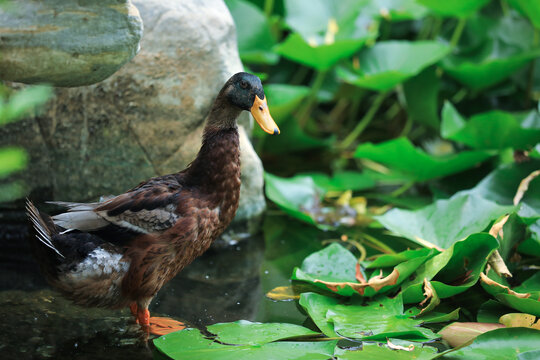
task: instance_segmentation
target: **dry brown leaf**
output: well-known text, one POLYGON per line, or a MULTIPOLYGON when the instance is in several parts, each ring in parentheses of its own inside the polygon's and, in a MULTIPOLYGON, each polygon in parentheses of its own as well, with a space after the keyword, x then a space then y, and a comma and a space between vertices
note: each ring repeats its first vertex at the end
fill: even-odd
POLYGON ((294 300, 299 299, 302 292, 312 291, 312 287, 308 285, 302 284, 296 284, 291 286, 281 286, 277 287, 266 293, 266 297, 272 300, 279 301, 283 301, 294 300))
POLYGON ((390 286, 396 284, 399 277, 399 271, 396 269, 394 269, 391 274, 385 277, 382 276, 382 270, 380 275, 375 276, 367 282, 353 283, 355 282, 330 282, 317 279, 313 281, 316 283, 321 283, 327 286, 331 291, 337 292, 340 288, 344 288, 349 286, 358 293, 363 296, 365 291, 365 287, 371 287, 377 292, 385 286, 390 286))
POLYGON ((499 322, 507 327, 524 327, 531 328, 540 329, 540 320, 536 323, 536 316, 530 314, 520 313, 509 313, 504 315, 499 318, 499 322))
POLYGON ((506 290, 508 294, 510 294, 520 298, 528 298, 532 295, 529 293, 519 293, 512 290, 508 287, 497 282, 491 279, 486 275, 484 273, 480 273, 480 280, 486 284, 489 285, 496 286, 502 288, 506 290))
POLYGON ((534 171, 521 181, 518 187, 518 189, 515 196, 513 200, 513 204, 516 205, 520 202, 524 195, 524 194, 528 189, 528 187, 531 181, 535 178, 540 175, 540 170, 535 170, 537 171, 534 171))
POLYGON ((416 348, 415 347, 413 344, 411 344, 406 347, 399 345, 393 344, 387 337, 387 345, 389 349, 395 350, 412 351, 416 348))

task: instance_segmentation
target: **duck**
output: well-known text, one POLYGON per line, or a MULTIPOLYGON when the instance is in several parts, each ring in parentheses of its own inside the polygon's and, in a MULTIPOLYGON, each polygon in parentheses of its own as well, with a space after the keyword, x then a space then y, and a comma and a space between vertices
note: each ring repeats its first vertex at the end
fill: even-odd
POLYGON ((262 129, 269 134, 276 135, 281 132, 270 114, 261 80, 256 76, 243 71, 232 76, 220 90, 205 121, 200 150, 195 158, 185 169, 176 173, 151 178, 122 194, 91 203, 51 202, 64 208, 64 212, 53 216, 40 212, 30 199, 26 200, 26 212, 33 231, 31 243, 35 257, 47 282, 65 297, 82 306, 118 309, 129 307, 136 321, 147 335, 162 335, 185 328, 185 323, 171 319, 150 316, 149 305, 161 287, 199 256, 203 254, 232 221, 239 204, 241 180, 239 137, 237 119, 242 111, 249 111, 262 129))

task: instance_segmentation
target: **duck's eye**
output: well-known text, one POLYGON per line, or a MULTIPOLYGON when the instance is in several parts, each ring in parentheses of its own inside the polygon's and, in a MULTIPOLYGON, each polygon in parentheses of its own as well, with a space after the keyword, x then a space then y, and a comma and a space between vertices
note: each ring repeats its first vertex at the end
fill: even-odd
POLYGON ((244 89, 247 89, 248 85, 249 84, 245 81, 241 81, 240 83, 240 87, 244 89))

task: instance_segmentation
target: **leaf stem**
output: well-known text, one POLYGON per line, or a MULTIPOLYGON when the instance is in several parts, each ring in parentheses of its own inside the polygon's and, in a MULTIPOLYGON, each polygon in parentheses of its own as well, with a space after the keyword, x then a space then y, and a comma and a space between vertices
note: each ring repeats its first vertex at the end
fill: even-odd
POLYGON ((372 104, 362 119, 358 122, 356 126, 347 137, 343 140, 339 146, 340 149, 346 149, 357 139, 372 120, 385 99, 390 93, 390 90, 385 92, 380 92, 375 98, 372 104))
POLYGON ((328 70, 320 70, 315 73, 315 78, 311 86, 311 91, 303 108, 300 109, 297 114, 298 118, 298 122, 301 127, 304 128, 306 124, 310 114, 313 106, 317 100, 317 96, 322 86, 328 70))
POLYGON ((264 12, 267 18, 269 18, 271 15, 273 10, 274 4, 274 0, 265 0, 264 3, 264 12))
POLYGON ((458 22, 455 28, 450 41, 451 48, 455 48, 457 45, 464 29, 466 24, 466 19, 464 18, 459 18, 458 22))

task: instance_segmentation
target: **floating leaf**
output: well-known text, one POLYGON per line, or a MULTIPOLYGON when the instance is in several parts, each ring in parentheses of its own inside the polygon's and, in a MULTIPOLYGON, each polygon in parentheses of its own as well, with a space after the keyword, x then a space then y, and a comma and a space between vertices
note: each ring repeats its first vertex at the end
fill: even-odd
POLYGON ((443 249, 449 247, 457 241, 466 237, 470 234, 483 231, 491 221, 513 210, 514 206, 501 206, 474 193, 459 192, 447 200, 438 200, 430 205, 418 210, 411 210, 393 209, 384 214, 375 218, 388 229, 421 245, 432 244, 443 249))
POLYGON ((301 294, 299 303, 308 314, 313 321, 322 332, 329 337, 336 337, 339 335, 334 331, 334 327, 333 323, 327 321, 326 314, 328 309, 333 307, 339 304, 339 300, 333 298, 310 292, 306 292, 301 294))
POLYGON ((333 174, 331 177, 322 173, 311 173, 301 174, 303 175, 311 177, 317 186, 326 190, 327 191, 363 190, 374 187, 376 183, 372 176, 367 174, 355 171, 341 171, 333 174))
POLYGON ((515 149, 526 149, 531 147, 537 143, 540 138, 540 117, 535 110, 529 113, 516 115, 500 111, 492 111, 472 116, 466 123, 449 102, 446 102, 443 109, 443 115, 441 133, 444 138, 453 140, 464 144, 476 149, 494 149, 501 150, 508 147, 515 149))
POLYGON ((376 1, 372 1, 368 7, 369 10, 373 11, 373 17, 380 17, 386 20, 391 21, 418 20, 427 15, 428 9, 418 3, 414 0, 378 0, 376 1))
POLYGON ((272 49, 276 42, 270 30, 270 25, 263 12, 256 6, 247 1, 241 0, 224 0, 230 11, 235 23, 237 31, 238 48, 242 61, 250 63, 261 64, 274 64, 278 62, 279 57, 272 49))
POLYGON ((218 334, 217 339, 221 342, 229 344, 254 345, 297 337, 318 335, 318 333, 301 326, 293 324, 279 323, 257 323, 244 320, 240 320, 235 322, 214 324, 207 327, 208 331, 215 334, 218 334))
POLYGON ((428 8, 433 12, 438 15, 450 17, 454 16, 459 17, 466 17, 474 13, 480 9, 487 4, 491 0, 455 0, 449 1, 427 0, 417 0, 417 2, 428 8))
MULTIPOLYGON (((272 359, 318 359, 325 360, 332 356, 336 341, 313 342, 298 342, 288 341, 270 342, 280 336, 273 331, 265 338, 263 330, 259 333, 257 345, 227 345, 215 342, 213 338, 207 338, 202 335, 199 330, 189 328, 184 330, 165 335, 154 340, 154 344, 159 351, 174 359, 188 359, 211 360, 222 359, 226 360, 241 359, 249 360, 272 359)), ((249 338, 249 326, 246 326, 246 333, 239 337, 245 339, 249 338)), ((287 338, 290 333, 288 328, 283 333, 287 338)), ((274 324, 270 324, 269 328, 275 329, 274 324)), ((218 337, 224 335, 218 332, 218 337)), ((262 328, 267 324, 260 324, 262 328)))
POLYGON ((376 43, 372 48, 366 49, 361 52, 358 57, 359 65, 358 70, 353 66, 346 68, 338 68, 338 76, 346 82, 357 86, 380 91, 385 91, 390 89, 417 74, 423 69, 437 62, 449 53, 450 46, 434 41, 417 41, 413 42, 403 41, 386 41, 376 43))
MULTIPOLYGON (((458 308, 449 313, 442 313, 434 311, 428 313, 424 313, 421 315, 415 315, 415 318, 422 321, 423 324, 439 323, 444 322, 448 322, 453 320, 457 320, 459 318, 459 314, 460 308, 458 308)), ((406 312, 409 314, 409 311, 406 312)), ((417 310, 419 309, 413 308, 417 310)))
POLYGON ((439 331, 439 335, 453 347, 459 347, 471 341, 483 333, 505 327, 501 324, 487 323, 463 322, 454 322, 439 331))
POLYGON ((436 355, 437 351, 435 348, 428 346, 423 346, 417 343, 409 350, 395 350, 391 349, 387 346, 382 346, 379 344, 368 345, 367 343, 363 343, 361 349, 350 350, 348 349, 342 349, 338 348, 335 353, 338 360, 407 360, 411 359, 424 360, 432 359, 436 355))
POLYGON ((444 353, 444 359, 461 360, 474 360, 487 359, 500 360, 515 359, 517 354, 538 350, 538 345, 540 342, 540 331, 532 329, 522 328, 501 328, 481 334, 469 345, 463 348, 444 353))
POLYGON ((455 154, 444 156, 432 156, 417 148, 416 149, 407 138, 402 137, 375 145, 370 143, 361 144, 356 150, 354 156, 379 162, 394 169, 402 172, 408 175, 413 179, 419 181, 424 181, 449 175, 468 169, 478 164, 492 156, 489 152, 483 151, 466 151, 455 154))

